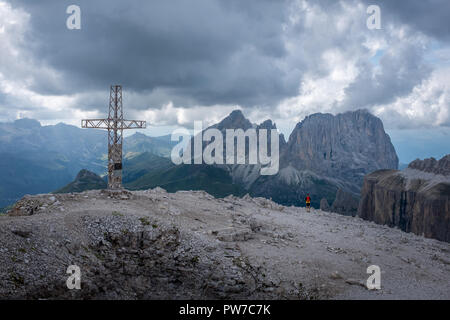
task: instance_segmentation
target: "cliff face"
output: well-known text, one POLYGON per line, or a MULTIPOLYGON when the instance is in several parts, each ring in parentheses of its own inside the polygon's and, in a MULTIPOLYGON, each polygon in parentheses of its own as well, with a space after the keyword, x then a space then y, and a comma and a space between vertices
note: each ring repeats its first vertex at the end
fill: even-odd
POLYGON ((354 112, 348 112, 334 116, 330 114, 313 114, 298 124, 290 136, 286 150, 282 158, 290 165, 298 169, 307 168, 320 175, 333 177, 351 183, 349 192, 358 193, 365 174, 380 169, 398 169, 398 158, 389 137, 385 132, 381 120, 364 110, 358 110, 354 112))
POLYGON ((416 160, 410 164, 408 168, 403 171, 391 170, 382 170, 369 174, 365 178, 358 210, 358 215, 364 219, 391 226, 396 226, 405 231, 444 241, 450 242, 450 175, 440 174, 449 172, 450 154, 438 161, 434 159, 416 160))
POLYGON ((335 115, 318 113, 307 117, 297 125, 289 137, 288 142, 280 150, 280 172, 274 177, 259 177, 251 187, 251 194, 265 197, 269 197, 278 202, 285 204, 303 205, 306 193, 310 193, 312 198, 312 206, 319 208, 321 198, 325 198, 331 205, 337 200, 332 210, 336 212, 348 215, 355 215, 357 211, 359 193, 363 183, 364 175, 379 169, 398 169, 398 158, 389 136, 385 132, 381 120, 364 110, 358 110, 335 115))

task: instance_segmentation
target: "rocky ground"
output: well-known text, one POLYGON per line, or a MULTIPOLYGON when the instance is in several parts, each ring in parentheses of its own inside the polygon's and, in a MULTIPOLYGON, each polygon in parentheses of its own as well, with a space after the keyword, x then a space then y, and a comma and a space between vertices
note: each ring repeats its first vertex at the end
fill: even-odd
POLYGON ((308 214, 304 208, 280 206, 266 199, 246 197, 217 199, 202 191, 168 193, 158 188, 152 190, 128 192, 90 191, 84 193, 26 196, 6 215, 0 217, 0 298, 41 299, 67 298, 78 299, 247 299, 450 299, 450 244, 404 232, 360 219, 312 209, 308 214), (368 290, 365 286, 367 277, 366 270, 369 265, 378 265, 381 269, 381 290, 368 290), (78 265, 81 270, 81 290, 69 290, 66 285, 68 265, 78 265))

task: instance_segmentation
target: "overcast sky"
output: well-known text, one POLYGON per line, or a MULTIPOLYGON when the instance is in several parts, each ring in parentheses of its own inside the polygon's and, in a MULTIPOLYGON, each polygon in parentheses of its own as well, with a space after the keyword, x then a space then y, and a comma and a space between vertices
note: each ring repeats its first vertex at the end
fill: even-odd
MULTIPOLYGON (((0 122, 24 117, 35 118, 44 123, 64 122, 79 125, 81 118, 106 116, 110 84, 122 84, 124 89, 124 109, 126 117, 147 120, 153 133, 163 133, 173 126, 192 126, 194 120, 205 120, 205 125, 218 121, 234 109, 240 108, 253 123, 270 118, 275 121, 282 132, 288 135, 296 123, 309 114, 317 112, 339 113, 364 107, 382 119, 388 132, 422 132, 426 130, 437 130, 450 138, 450 0, 377 1, 355 0, 340 1, 206 0, 145 0, 124 1, 102 0, 39 0, 0 0, 0 122), (70 30, 66 27, 67 7, 76 3, 81 9, 81 30, 70 30), (367 7, 375 3, 381 7, 381 29, 369 30, 366 25, 367 7)), ((450 149, 449 139, 442 139, 448 142, 441 147, 450 149)))

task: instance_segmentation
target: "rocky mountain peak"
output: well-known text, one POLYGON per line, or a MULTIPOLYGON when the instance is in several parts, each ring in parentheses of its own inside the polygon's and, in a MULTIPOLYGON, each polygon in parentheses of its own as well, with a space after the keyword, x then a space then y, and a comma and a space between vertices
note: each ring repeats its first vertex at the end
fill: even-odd
POLYGON ((139 137, 148 137, 148 136, 140 132, 136 132, 132 135, 130 136, 139 137))
POLYGON ((75 179, 75 181, 79 181, 85 179, 101 179, 98 175, 88 170, 84 169, 80 170, 75 179))
POLYGON ((266 129, 268 130, 272 129, 276 129, 276 124, 269 119, 268 119, 264 121, 259 125, 258 124, 258 128, 262 129, 266 129))
POLYGON ((219 130, 235 128, 240 128, 246 130, 249 128, 253 127, 252 123, 244 116, 241 110, 234 110, 226 117, 220 122, 212 127, 219 129, 219 130))
POLYGON ((358 193, 363 181, 364 174, 380 169, 397 169, 398 163, 398 158, 389 136, 385 132, 381 120, 364 109, 335 115, 318 113, 310 115, 297 125, 289 137, 288 144, 283 156, 286 166, 290 165, 298 169, 308 169, 318 174, 339 178, 355 184, 352 192, 358 193))
POLYGON ((235 109, 237 110, 234 110, 230 113, 228 117, 233 118, 231 119, 240 118, 245 118, 245 117, 240 109, 235 109))
POLYGON ((106 181, 104 180, 98 175, 86 169, 80 170, 75 179, 75 180, 62 188, 54 192, 56 193, 60 193, 81 192, 87 190, 101 189, 105 189, 107 186, 106 181))

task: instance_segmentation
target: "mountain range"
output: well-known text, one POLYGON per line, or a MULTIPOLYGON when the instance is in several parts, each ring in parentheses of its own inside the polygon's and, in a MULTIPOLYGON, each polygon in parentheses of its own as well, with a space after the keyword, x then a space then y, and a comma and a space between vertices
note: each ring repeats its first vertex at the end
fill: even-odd
MULTIPOLYGON (((359 110, 336 115, 316 113, 307 117, 295 126, 286 143, 280 143, 280 170, 276 176, 259 176, 249 188, 251 196, 271 197, 274 201, 287 205, 303 205, 305 194, 310 193, 313 206, 319 207, 321 199, 325 198, 328 203, 334 203, 338 189, 341 194, 349 197, 358 198, 364 175, 378 169, 388 168, 397 169, 398 165, 398 158, 389 137, 385 132, 381 120, 365 110, 359 110)), ((355 212, 358 208, 349 208, 355 212)))
MULTIPOLYGON (((335 211, 345 214, 356 215, 360 191, 366 174, 381 169, 398 169, 398 158, 389 137, 385 132, 381 120, 363 109, 336 115, 316 113, 307 117, 295 127, 287 141, 282 134, 279 135, 280 157, 280 169, 276 175, 269 176, 260 175, 260 165, 237 164, 209 165, 203 164, 191 165, 187 164, 175 165, 166 157, 142 150, 146 140, 145 135, 137 134, 129 138, 134 143, 124 147, 132 151, 124 152, 129 156, 124 159, 124 184, 127 189, 134 190, 152 188, 158 186, 172 192, 179 190, 204 190, 215 196, 222 197, 230 194, 242 196, 248 193, 252 196, 266 197, 285 205, 303 205, 305 194, 310 193, 313 206, 318 208, 321 202, 329 203, 335 211)), ((219 122, 211 127, 223 132, 227 129, 276 129, 276 124, 269 119, 258 125, 250 122, 238 109, 219 122)), ((169 150, 162 143, 163 139, 159 139, 159 150, 169 150)))
MULTIPOLYGON (((105 131, 79 128, 75 126, 60 123, 56 125, 42 126, 39 121, 31 119, 20 119, 13 122, 0 123, 0 169, 1 173, 0 186, 0 208, 13 203, 26 194, 48 193, 59 189, 73 180, 80 170, 86 169, 100 175, 106 174, 107 144, 107 136, 105 131)), ((156 156, 163 156, 168 157, 174 142, 170 141, 170 136, 152 137, 137 133, 124 139, 124 157, 125 161, 143 153, 148 152, 156 156)), ((145 169, 145 163, 139 166, 145 169)), ((137 173, 133 171, 131 175, 137 173)))

